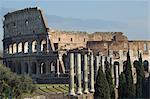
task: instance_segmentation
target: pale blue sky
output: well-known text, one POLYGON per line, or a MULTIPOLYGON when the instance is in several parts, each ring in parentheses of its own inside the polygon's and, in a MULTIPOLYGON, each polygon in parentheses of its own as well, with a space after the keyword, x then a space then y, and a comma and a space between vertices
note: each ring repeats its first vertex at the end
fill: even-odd
MULTIPOLYGON (((48 21, 49 26, 53 28, 64 29, 68 30, 68 29, 72 30, 91 31, 89 32, 100 31, 120 31, 124 32, 124 34, 128 36, 129 39, 150 39, 150 4, 149 0, 98 0, 47 0, 37 0, 38 1, 38 3, 35 2, 36 0, 4 0, 0 0, 0 15, 1 17, 9 11, 13 11, 15 10, 24 8, 29 7, 39 6, 43 9, 45 14, 48 21), (63 24, 58 21, 56 21, 56 19, 63 20, 63 24), (53 17, 56 16, 57 18, 53 17)), ((3 31, 2 26, 2 22, 0 22, 0 40, 2 40, 3 31)), ((2 42, 0 42, 0 48, 2 48, 2 42)))

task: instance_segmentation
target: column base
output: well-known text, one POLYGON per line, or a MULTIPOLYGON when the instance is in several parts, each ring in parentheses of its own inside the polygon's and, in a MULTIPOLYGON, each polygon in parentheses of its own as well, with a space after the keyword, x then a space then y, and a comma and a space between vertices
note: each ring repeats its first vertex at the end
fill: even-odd
POLYGON ((88 94, 90 92, 88 90, 84 90, 84 94, 88 94))
POLYGON ((69 94, 69 96, 75 96, 75 92, 73 91, 72 90, 69 94))
POLYGON ((93 89, 91 89, 90 92, 93 93, 96 91, 93 89))
POLYGON ((82 95, 82 91, 80 89, 78 92, 77 90, 77 95, 82 95))

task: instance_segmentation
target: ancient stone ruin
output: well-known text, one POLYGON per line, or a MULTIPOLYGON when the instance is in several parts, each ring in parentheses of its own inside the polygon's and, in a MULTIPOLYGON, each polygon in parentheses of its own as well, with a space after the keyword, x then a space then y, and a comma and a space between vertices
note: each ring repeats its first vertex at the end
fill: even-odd
POLYGON ((150 60, 150 41, 144 40, 128 40, 127 36, 126 36, 121 32, 100 32, 90 33, 78 31, 62 31, 56 30, 49 28, 45 20, 43 12, 40 8, 37 7, 33 8, 28 8, 8 13, 4 17, 4 32, 3 47, 4 59, 3 61, 5 65, 18 74, 28 74, 39 83, 70 83, 70 95, 80 94, 85 93, 94 92, 94 81, 99 66, 103 66, 103 71, 105 71, 104 64, 106 60, 113 64, 112 73, 112 77, 114 78, 114 82, 117 88, 118 87, 119 75, 123 70, 126 60, 126 56, 128 49, 130 52, 133 75, 134 79, 134 83, 136 83, 136 71, 134 65, 134 61, 135 63, 138 59, 139 52, 143 57, 144 62, 144 66, 147 72, 150 72, 150 68, 149 64, 150 60), (77 82, 77 93, 75 93, 74 82, 77 82), (83 88, 81 87, 83 82, 83 88))

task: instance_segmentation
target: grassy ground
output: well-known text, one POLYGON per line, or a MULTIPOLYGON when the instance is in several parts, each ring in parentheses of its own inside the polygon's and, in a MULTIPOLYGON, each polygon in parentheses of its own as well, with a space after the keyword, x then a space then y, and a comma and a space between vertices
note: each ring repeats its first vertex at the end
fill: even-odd
POLYGON ((68 93, 69 89, 69 85, 67 84, 37 84, 37 89, 38 87, 37 92, 51 93, 68 93))

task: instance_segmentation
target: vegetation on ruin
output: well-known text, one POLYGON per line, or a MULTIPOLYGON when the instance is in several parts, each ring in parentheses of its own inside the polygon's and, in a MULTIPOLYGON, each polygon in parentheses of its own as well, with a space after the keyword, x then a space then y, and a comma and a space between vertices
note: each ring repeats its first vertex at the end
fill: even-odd
POLYGON ((102 70, 102 68, 100 65, 99 68, 96 80, 95 88, 94 99, 110 99, 110 92, 109 85, 107 81, 106 77, 102 70))
POLYGON ((114 87, 113 80, 111 72, 112 64, 111 64, 107 61, 105 61, 105 65, 106 69, 105 71, 108 84, 109 84, 110 93, 111 99, 115 99, 115 94, 114 87))
POLYGON ((12 72, 6 67, 2 65, 0 65, 0 97, 7 98, 20 98, 23 94, 28 93, 32 93, 34 92, 36 88, 35 86, 32 82, 32 80, 29 76, 25 75, 21 75, 19 76, 12 72))

